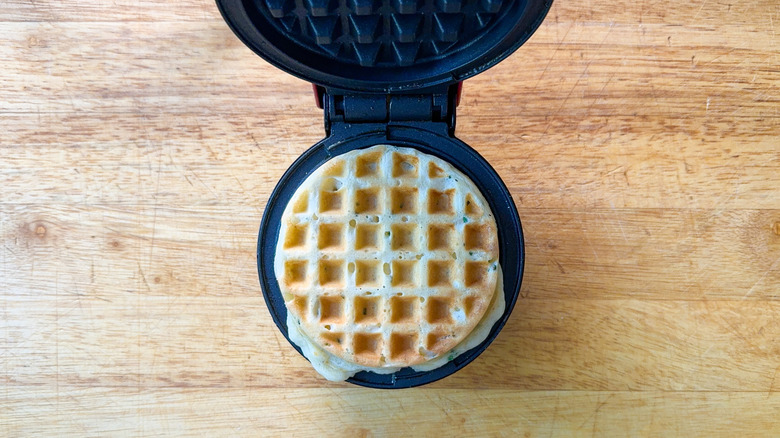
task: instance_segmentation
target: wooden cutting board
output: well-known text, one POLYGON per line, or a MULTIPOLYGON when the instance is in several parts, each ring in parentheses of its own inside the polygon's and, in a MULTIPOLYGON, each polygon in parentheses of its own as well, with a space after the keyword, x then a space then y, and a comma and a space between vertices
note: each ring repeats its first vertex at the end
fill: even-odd
POLYGON ((778 436, 780 427, 780 45, 774 23, 780 23, 780 5, 774 0, 659 2, 557 0, 539 31, 511 58, 466 83, 458 118, 458 136, 490 160, 510 189, 523 219, 527 259, 522 295, 505 329, 481 357, 456 375, 422 388, 385 392, 323 381, 277 331, 263 302, 254 263, 257 230, 269 191, 294 159, 323 136, 322 119, 307 84, 269 66, 236 40, 210 0, 85 2, 5 0, 0 11, 0 436, 406 436, 573 436, 778 436))

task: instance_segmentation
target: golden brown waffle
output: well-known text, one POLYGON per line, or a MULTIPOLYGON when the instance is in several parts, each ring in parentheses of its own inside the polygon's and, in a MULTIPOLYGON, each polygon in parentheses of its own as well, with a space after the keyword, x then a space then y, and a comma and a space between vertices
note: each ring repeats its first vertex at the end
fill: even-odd
POLYGON ((275 261, 275 273, 288 309, 300 322, 301 332, 334 356, 368 367, 394 367, 421 364, 443 355, 465 338, 482 318, 494 294, 498 272, 498 246, 495 220, 482 195, 467 177, 442 160, 413 149, 388 146, 377 146, 350 152, 332 159, 309 176, 294 194, 283 215, 275 261))

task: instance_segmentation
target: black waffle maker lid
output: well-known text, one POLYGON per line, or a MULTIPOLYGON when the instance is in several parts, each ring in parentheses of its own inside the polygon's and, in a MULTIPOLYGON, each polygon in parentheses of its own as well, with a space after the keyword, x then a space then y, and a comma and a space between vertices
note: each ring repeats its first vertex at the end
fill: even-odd
POLYGON ((521 223, 509 190, 489 163, 474 150, 454 136, 455 114, 461 81, 489 68, 508 56, 528 39, 541 23, 553 0, 216 0, 224 19, 240 39, 260 56, 281 69, 315 84, 318 103, 324 110, 326 137, 303 154, 289 167, 272 192, 266 205, 258 236, 257 264, 264 297, 275 324, 289 341, 286 323, 287 310, 274 274, 274 257, 283 212, 297 188, 313 171, 333 157, 357 149, 383 144, 411 147, 449 162, 473 181, 489 204, 497 223, 506 310, 484 342, 433 371, 418 372, 408 367, 389 375, 362 371, 347 380, 352 383, 375 388, 404 388, 430 383, 460 370, 482 353, 503 328, 519 295, 524 263, 524 248, 521 223))
POLYGON ((224 18, 239 38, 256 53, 277 67, 306 80, 323 86, 354 91, 391 93, 422 89, 461 81, 489 68, 508 56, 528 39, 541 23, 553 0, 216 0, 224 18))

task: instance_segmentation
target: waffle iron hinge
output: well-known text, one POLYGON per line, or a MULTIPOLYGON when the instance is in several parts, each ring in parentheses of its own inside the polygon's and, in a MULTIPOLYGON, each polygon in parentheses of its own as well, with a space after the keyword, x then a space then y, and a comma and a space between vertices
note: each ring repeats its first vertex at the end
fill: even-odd
POLYGON ((448 135, 454 136, 456 117, 456 108, 459 103, 462 86, 460 82, 455 84, 444 86, 432 92, 416 94, 376 94, 344 93, 336 91, 330 91, 318 85, 313 86, 318 107, 324 109, 324 121, 326 133, 331 135, 331 128, 338 124, 353 125, 357 124, 392 125, 411 123, 416 126, 430 124, 431 130, 438 131, 445 130, 448 135))

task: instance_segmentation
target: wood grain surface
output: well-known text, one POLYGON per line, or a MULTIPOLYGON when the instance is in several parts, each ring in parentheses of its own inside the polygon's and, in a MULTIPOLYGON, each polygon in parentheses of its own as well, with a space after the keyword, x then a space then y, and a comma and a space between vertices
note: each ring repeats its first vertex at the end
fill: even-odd
POLYGON ((504 330, 486 352, 459 373, 423 388, 383 392, 323 381, 277 331, 264 304, 254 267, 257 230, 269 192, 293 160, 323 136, 321 111, 315 108, 309 85, 266 64, 235 38, 210 0, 4 1, 0 10, 0 436, 450 436, 778 436, 780 432, 780 43, 773 23, 780 22, 780 4, 774 0, 662 2, 556 0, 541 28, 520 50, 498 66, 466 82, 458 119, 458 135, 491 161, 512 192, 525 228, 527 261, 521 297, 504 330))

